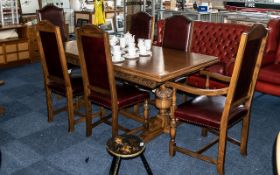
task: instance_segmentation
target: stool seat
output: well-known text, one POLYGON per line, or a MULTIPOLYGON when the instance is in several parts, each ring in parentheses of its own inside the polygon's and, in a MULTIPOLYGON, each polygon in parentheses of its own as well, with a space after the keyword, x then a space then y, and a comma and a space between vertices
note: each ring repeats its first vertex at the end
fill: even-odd
POLYGON ((153 174, 144 155, 145 145, 142 139, 134 135, 129 135, 126 134, 118 136, 109 139, 107 142, 107 146, 106 148, 109 153, 113 155, 113 158, 109 174, 112 175, 117 175, 118 173, 121 161, 122 158, 129 159, 131 159, 140 156, 148 175, 152 175, 153 174))
POLYGON ((138 137, 133 135, 120 135, 122 136, 117 136, 113 138, 110 138, 107 142, 107 149, 112 155, 123 158, 131 158, 139 156, 145 150, 145 146, 143 141, 138 137))

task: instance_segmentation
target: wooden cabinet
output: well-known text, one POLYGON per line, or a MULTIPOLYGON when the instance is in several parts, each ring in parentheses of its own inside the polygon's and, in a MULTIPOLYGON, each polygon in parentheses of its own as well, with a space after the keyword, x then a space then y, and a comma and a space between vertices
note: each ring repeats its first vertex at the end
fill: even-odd
POLYGON ((15 25, 13 26, 9 26, 0 28, 0 31, 14 30, 17 32, 18 36, 17 38, 11 38, 0 40, 0 66, 6 65, 23 61, 30 61, 29 43, 27 35, 27 26, 23 25, 15 25))
POLYGON ((28 27, 27 33, 28 35, 29 42, 29 46, 30 56, 31 60, 36 60, 40 59, 40 53, 39 53, 37 40, 36 33, 36 27, 35 25, 33 26, 28 27))

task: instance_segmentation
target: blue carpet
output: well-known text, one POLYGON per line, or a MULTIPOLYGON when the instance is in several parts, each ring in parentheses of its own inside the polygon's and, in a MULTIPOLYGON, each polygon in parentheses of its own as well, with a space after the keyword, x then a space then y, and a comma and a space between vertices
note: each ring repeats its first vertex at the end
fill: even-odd
MULTIPOLYGON (((91 137, 85 137, 85 125, 81 124, 77 125, 74 133, 69 134, 67 131, 67 114, 63 113, 56 117, 52 123, 47 123, 47 114, 41 67, 39 63, 33 63, 14 68, 0 70, 0 79, 5 80, 6 84, 0 87, 0 104, 6 108, 6 114, 0 117, 0 148, 2 152, 2 164, 0 170, 0 175, 68 175, 103 175, 108 174, 112 158, 107 152, 105 148, 106 140, 110 137, 111 129, 108 125, 103 124, 95 128, 91 137), (88 163, 84 160, 89 157, 88 163)), ((227 151, 225 163, 225 174, 238 175, 273 175, 273 144, 280 127, 280 99, 277 97, 256 93, 253 102, 250 131, 249 135, 248 156, 241 156, 239 152, 239 147, 230 143, 227 144, 227 151)), ((217 174, 215 166, 211 164, 177 153, 174 158, 169 157, 168 149, 169 135, 163 134, 147 144, 145 154, 152 170, 155 175, 183 175, 217 174)), ((182 125, 178 127, 177 138, 177 144, 192 148, 203 144, 214 136, 209 135, 207 138, 200 138, 200 129, 190 125, 182 125)), ((119 174, 122 175, 142 175, 147 174, 139 157, 135 159, 122 161, 119 174)), ((229 130, 229 135, 240 137, 240 125, 229 130)), ((215 156, 217 147, 213 147, 206 154, 215 156)), ((119 120, 129 125, 133 125, 133 122, 122 119, 119 120)), ((155 114, 157 111, 152 108, 151 113, 155 114)), ((55 105, 58 105, 64 101, 62 100, 55 105)))

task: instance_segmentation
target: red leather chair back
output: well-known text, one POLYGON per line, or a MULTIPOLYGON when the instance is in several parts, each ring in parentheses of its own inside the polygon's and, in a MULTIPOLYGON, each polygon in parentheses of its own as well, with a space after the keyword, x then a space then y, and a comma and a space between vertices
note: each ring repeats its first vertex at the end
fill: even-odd
POLYGON ((105 38, 103 37, 104 33, 103 31, 96 29, 99 36, 94 37, 92 36, 87 36, 81 35, 81 43, 83 48, 85 65, 86 65, 86 71, 89 83, 91 86, 100 88, 104 90, 110 91, 110 85, 108 77, 108 67, 106 59, 105 42, 105 38))
POLYGON ((280 32, 280 18, 274 18, 276 19, 272 19, 268 22, 267 26, 268 30, 268 39, 266 47, 266 51, 265 51, 266 53, 273 52, 277 52, 278 44, 279 46, 280 32))
POLYGON ((40 21, 43 20, 47 20, 51 22, 53 24, 59 27, 61 32, 62 39, 64 42, 67 41, 67 37, 65 33, 65 29, 64 26, 65 22, 64 17, 64 13, 62 8, 59 8, 53 5, 46 5, 41 9, 37 11, 38 20, 40 21))
POLYGON ((62 68, 62 65, 60 60, 58 48, 57 39, 54 32, 53 33, 40 31, 39 34, 41 38, 42 45, 48 72, 49 75, 55 77, 57 77, 61 79, 64 79, 62 68))
MULTIPOLYGON (((265 28, 261 24, 257 24, 259 25, 254 26, 251 31, 248 32, 247 39, 248 37, 247 42, 245 45, 244 53, 243 54, 243 58, 244 58, 241 63, 239 73, 239 77, 237 80, 234 94, 233 98, 233 102, 237 101, 248 96, 250 90, 255 90, 249 88, 253 88, 256 86, 253 84, 253 87, 251 87, 251 83, 255 83, 256 82, 252 82, 252 79, 256 79, 252 76, 256 76, 258 75, 253 75, 256 67, 258 56, 262 57, 263 52, 259 56, 260 49, 263 39, 265 39, 267 32, 265 28)), ((240 43, 240 45, 242 44, 244 43, 240 43)), ((243 52, 242 49, 241 52, 243 52)))
POLYGON ((232 71, 232 67, 230 66, 235 60, 240 40, 241 34, 245 31, 249 29, 249 26, 238 24, 214 23, 208 22, 194 21, 193 24, 193 29, 191 43, 191 49, 190 47, 191 52, 199 53, 218 57, 220 61, 225 65, 225 69, 230 69, 224 71, 226 75, 231 75, 232 71))
POLYGON ((175 15, 171 17, 170 17, 165 20, 165 25, 163 43, 163 47, 164 47, 181 50, 187 50, 188 46, 189 34, 191 24, 191 20, 186 17, 182 15, 175 15))
POLYGON ((148 14, 149 13, 143 12, 139 12, 131 16, 131 25, 129 31, 131 34, 135 35, 135 40, 138 41, 138 38, 152 39, 153 31, 153 17, 148 14))
POLYGON ((162 20, 157 21, 157 38, 156 45, 161 46, 162 46, 164 33, 165 25, 165 21, 164 19, 162 20))

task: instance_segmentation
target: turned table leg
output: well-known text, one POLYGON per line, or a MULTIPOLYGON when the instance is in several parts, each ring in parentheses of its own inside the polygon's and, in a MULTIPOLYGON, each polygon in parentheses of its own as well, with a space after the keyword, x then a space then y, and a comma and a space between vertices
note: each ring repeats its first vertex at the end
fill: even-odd
POLYGON ((141 137, 145 142, 149 141, 159 135, 163 133, 169 133, 169 109, 171 105, 172 89, 165 87, 165 85, 160 86, 156 91, 155 93, 156 95, 155 106, 159 109, 159 113, 156 117, 152 118, 149 122, 149 129, 143 133, 142 132, 141 137))
POLYGON ((172 89, 168 88, 165 87, 165 85, 161 85, 159 89, 156 90, 156 98, 157 96, 155 103, 156 107, 159 108, 159 112, 158 117, 161 118, 162 122, 162 126, 163 132, 168 133, 169 133, 169 111, 171 104, 172 89))

